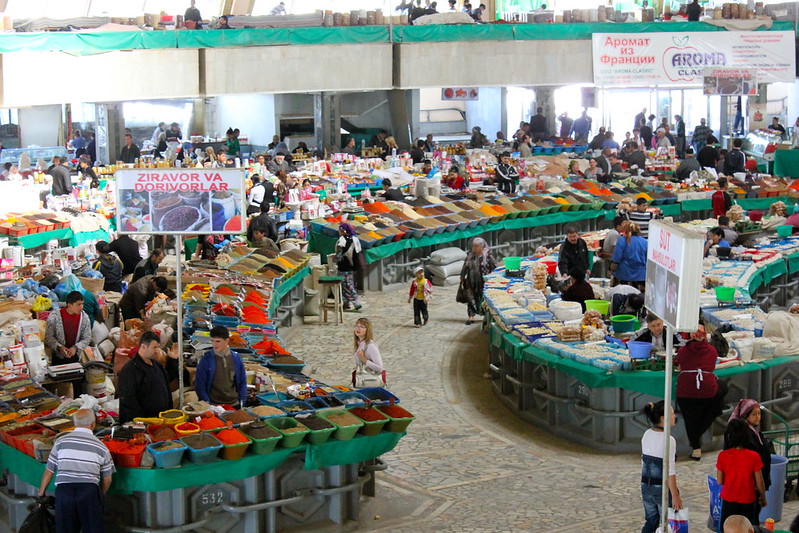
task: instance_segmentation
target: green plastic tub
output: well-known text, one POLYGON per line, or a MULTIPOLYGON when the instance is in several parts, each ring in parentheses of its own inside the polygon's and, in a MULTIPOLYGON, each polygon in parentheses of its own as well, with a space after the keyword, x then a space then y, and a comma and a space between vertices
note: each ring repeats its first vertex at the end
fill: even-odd
POLYGON ((521 266, 521 257, 510 256, 504 258, 504 265, 506 270, 519 270, 521 266))
POLYGON ((614 333, 626 333, 634 331, 636 328, 635 324, 636 322, 636 317, 632 315, 616 315, 611 317, 611 322, 613 329, 614 333))
POLYGON ((297 415, 296 420, 305 425, 310 431, 307 437, 308 443, 316 445, 322 444, 327 441, 336 430, 336 426, 325 419, 315 414, 310 415, 297 415), (329 427, 321 429, 312 429, 313 426, 310 421, 306 425, 304 421, 310 418, 315 418, 323 421, 329 425, 329 427))
POLYGON ((604 315, 608 313, 610 304, 610 302, 605 300, 585 300, 586 310, 595 310, 599 312, 604 315))
POLYGON ((776 226, 776 230, 779 237, 783 237, 783 238, 791 236, 791 235, 793 231, 793 226, 791 225, 778 225, 780 226, 776 226))
POLYGON ((360 419, 345 410, 332 410, 324 411, 317 414, 319 416, 327 420, 336 427, 336 431, 332 434, 332 438, 336 440, 351 440, 364 424, 360 419), (352 423, 342 424, 336 422, 336 415, 346 414, 353 419, 352 423), (329 419, 333 416, 333 420, 329 419))
POLYGON ((735 297, 736 287, 716 287, 715 289, 716 297, 718 301, 734 301, 735 297))
POLYGON ((377 408, 380 412, 387 416, 389 420, 385 427, 388 432, 399 433, 404 432, 413 420, 415 420, 415 416, 408 411, 397 405, 389 405, 385 406, 381 406, 377 408))
POLYGON ((373 436, 379 434, 383 429, 385 425, 389 422, 389 418, 375 408, 364 408, 358 407, 350 410, 350 413, 361 419, 364 423, 363 427, 360 430, 360 434, 367 436, 373 436))
POLYGON ((281 446, 285 448, 293 448, 297 447, 302 443, 309 431, 306 427, 292 418, 278 418, 267 420, 267 423, 282 434, 281 446), (286 430, 290 430, 298 427, 303 429, 300 431, 294 431, 286 432, 286 430))

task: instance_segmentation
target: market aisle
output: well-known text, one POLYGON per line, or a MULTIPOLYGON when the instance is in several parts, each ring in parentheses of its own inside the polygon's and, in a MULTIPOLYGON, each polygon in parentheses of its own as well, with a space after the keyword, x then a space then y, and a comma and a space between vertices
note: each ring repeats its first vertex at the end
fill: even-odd
MULTIPOLYGON (((497 401, 485 376, 488 337, 476 325, 465 327, 465 306, 454 303, 456 287, 435 288, 429 325, 419 329, 413 328, 412 311, 403 290, 385 293, 367 293, 361 314, 345 314, 345 326, 311 325, 295 327, 281 333, 289 348, 309 363, 308 371, 325 382, 346 383, 352 367, 352 326, 358 316, 370 317, 387 371, 390 387, 417 418, 395 451, 383 457, 390 469, 378 474, 378 497, 363 504, 360 523, 318 528, 312 531, 511 531, 586 532, 590 531, 639 532, 643 517, 639 488, 640 462, 639 455, 601 453, 556 438, 519 419, 497 401)), ((692 510, 692 525, 703 532, 707 506, 706 474, 713 473, 716 453, 708 453, 700 463, 678 459, 678 479, 684 499, 692 510)), ((799 501, 786 503, 783 526, 799 512, 799 501)))

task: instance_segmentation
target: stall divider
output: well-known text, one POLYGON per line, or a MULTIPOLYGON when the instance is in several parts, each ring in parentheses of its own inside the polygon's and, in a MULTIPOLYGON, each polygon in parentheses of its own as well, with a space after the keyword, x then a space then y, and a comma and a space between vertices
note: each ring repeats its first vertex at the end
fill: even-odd
POLYGON ((177 310, 177 332, 179 375, 178 374, 179 384, 179 408, 182 409, 184 405, 184 368, 183 337, 182 330, 183 326, 182 285, 182 267, 183 241, 183 237, 179 232, 176 236, 176 289, 178 301, 177 310))

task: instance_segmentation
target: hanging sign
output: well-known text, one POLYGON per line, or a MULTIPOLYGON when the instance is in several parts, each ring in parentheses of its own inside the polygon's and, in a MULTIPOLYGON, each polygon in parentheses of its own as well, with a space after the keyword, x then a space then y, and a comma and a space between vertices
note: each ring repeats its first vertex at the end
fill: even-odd
POLYGON ((694 32, 593 34, 593 63, 594 83, 599 86, 615 86, 638 87, 656 85, 703 85, 705 69, 753 69, 760 83, 783 82, 794 82, 796 77, 795 38, 792 31, 720 31, 716 32, 694 32))
POLYGON ((199 233, 241 233, 242 215, 244 211, 244 169, 176 169, 172 168, 144 169, 121 169, 116 172, 117 206, 117 228, 122 233, 165 234, 195 235, 199 233))
POLYGON ((704 79, 703 88, 703 94, 708 95, 733 96, 757 95, 758 91, 757 87, 756 72, 754 69, 733 68, 719 68, 715 69, 705 69, 703 75, 704 79))
POLYGON ((656 220, 650 223, 647 254, 645 304, 647 309, 652 312, 678 331, 696 331, 699 317, 699 304, 698 297, 701 287, 703 244, 702 237, 671 222, 656 220))

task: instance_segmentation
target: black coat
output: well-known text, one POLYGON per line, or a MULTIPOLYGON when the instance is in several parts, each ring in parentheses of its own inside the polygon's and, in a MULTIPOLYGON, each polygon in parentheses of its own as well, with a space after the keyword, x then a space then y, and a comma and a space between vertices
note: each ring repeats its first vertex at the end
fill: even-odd
POLYGON ((116 239, 109 243, 110 249, 117 254, 122 262, 124 275, 133 274, 137 265, 142 259, 139 254, 139 248, 137 242, 127 235, 121 235, 116 239))
POLYGON ((562 275, 569 275, 572 270, 576 268, 583 272, 587 272, 589 268, 588 261, 588 252, 586 242, 580 237, 575 245, 573 245, 567 241, 563 242, 559 250, 559 256, 558 267, 562 275))
POLYGON ((120 423, 125 423, 137 417, 157 417, 159 413, 172 408, 173 405, 168 383, 178 377, 178 360, 167 357, 167 367, 165 368, 155 360, 151 367, 137 354, 120 370, 117 390, 120 401, 120 423))

